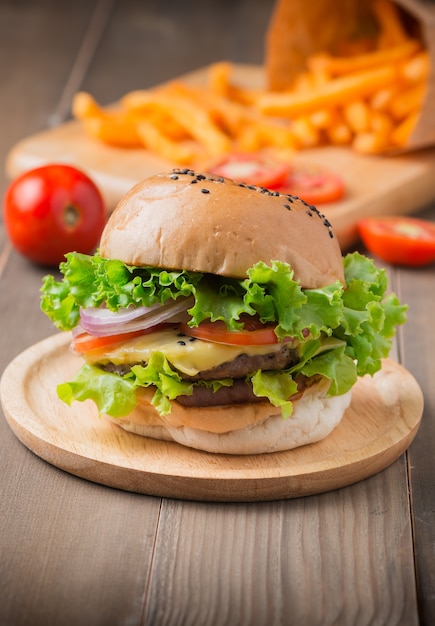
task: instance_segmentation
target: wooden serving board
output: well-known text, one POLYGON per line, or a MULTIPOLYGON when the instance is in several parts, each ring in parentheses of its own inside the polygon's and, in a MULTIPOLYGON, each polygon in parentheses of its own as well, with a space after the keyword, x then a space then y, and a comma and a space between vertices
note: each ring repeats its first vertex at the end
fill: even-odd
POLYGON ((351 404, 337 428, 323 441, 284 452, 263 455, 237 456, 204 453, 173 443, 154 440, 129 433, 104 418, 98 418, 94 403, 88 401, 67 406, 56 395, 56 385, 71 378, 83 360, 68 352, 69 333, 61 333, 48 338, 22 352, 6 368, 0 384, 0 397, 7 420, 20 441, 42 459, 70 473, 94 482, 124 490, 158 496, 201 501, 261 501, 292 498, 320 493, 355 483, 384 469, 403 453, 416 434, 423 410, 422 390, 410 373, 391 359, 384 360, 383 369, 372 378, 364 377, 356 383, 351 404))
MULTIPOLYGON (((433 176, 435 165, 435 149, 387 157, 365 156, 356 154, 347 148, 324 147, 295 153, 294 162, 307 162, 325 166, 343 176, 347 191, 346 198, 340 202, 319 206, 331 222, 343 249, 347 248, 357 240, 356 221, 362 217, 371 215, 402 214, 414 213, 435 199, 435 187, 433 176)), ((142 149, 120 149, 107 146, 86 136, 80 122, 73 121, 44 131, 24 139, 11 149, 6 162, 6 173, 12 178, 29 169, 50 162, 65 162, 80 167, 89 173, 98 184, 105 198, 108 207, 111 211, 122 196, 138 181, 156 173, 171 169, 176 164, 167 162, 142 149)), ((264 85, 264 75, 262 66, 234 65, 234 80, 237 84, 256 88, 264 85)), ((179 78, 193 84, 205 84, 207 67, 179 78)))

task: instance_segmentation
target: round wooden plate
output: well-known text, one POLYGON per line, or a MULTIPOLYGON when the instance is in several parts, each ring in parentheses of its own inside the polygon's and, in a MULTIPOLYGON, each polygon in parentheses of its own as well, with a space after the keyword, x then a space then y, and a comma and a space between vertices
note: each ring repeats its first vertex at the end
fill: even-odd
POLYGON ((408 371, 391 359, 385 360, 381 371, 374 376, 361 378, 354 389, 352 403, 338 427, 323 441, 284 452, 263 455, 239 456, 209 454, 189 449, 178 444, 154 440, 129 433, 103 418, 99 418, 93 402, 75 403, 69 408, 56 395, 56 385, 71 378, 83 361, 68 352, 69 334, 60 333, 39 342, 18 355, 5 369, 0 386, 0 397, 5 414, 11 428, 21 442, 41 458, 70 473, 100 484, 144 494, 190 500, 243 502, 283 499, 315 494, 349 485, 370 476, 388 466, 404 452, 416 434, 423 410, 423 397, 419 385, 408 371))

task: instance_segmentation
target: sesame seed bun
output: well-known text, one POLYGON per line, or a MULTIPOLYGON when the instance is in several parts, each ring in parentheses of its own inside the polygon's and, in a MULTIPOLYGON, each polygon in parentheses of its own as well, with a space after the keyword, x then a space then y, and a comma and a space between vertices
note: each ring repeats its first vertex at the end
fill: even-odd
POLYGON ((293 268, 295 277, 304 288, 316 288, 325 286, 339 280, 344 282, 342 258, 340 247, 329 222, 318 210, 295 197, 239 183, 212 174, 201 174, 185 169, 156 175, 134 186, 121 200, 109 219, 101 239, 100 254, 106 258, 118 259, 128 264, 140 266, 147 265, 167 269, 180 269, 239 278, 244 278, 248 269, 259 261, 269 262, 276 260, 287 263, 293 268))

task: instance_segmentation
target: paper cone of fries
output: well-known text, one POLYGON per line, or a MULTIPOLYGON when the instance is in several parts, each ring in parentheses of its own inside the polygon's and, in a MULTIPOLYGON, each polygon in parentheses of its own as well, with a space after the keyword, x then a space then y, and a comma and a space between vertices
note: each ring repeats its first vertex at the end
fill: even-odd
POLYGON ((303 3, 298 0, 277 0, 272 14, 265 41, 265 67, 268 90, 258 104, 263 113, 291 120, 294 125, 303 121, 316 125, 323 133, 325 143, 348 145, 360 152, 381 154, 427 147, 435 144, 435 3, 415 0, 339 0, 313 0, 303 3))

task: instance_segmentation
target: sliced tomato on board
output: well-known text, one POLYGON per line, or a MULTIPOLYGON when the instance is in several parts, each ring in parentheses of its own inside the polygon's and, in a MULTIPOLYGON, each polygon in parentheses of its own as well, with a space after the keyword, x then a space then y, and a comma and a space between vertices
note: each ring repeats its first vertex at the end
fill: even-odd
POLYGON ((276 160, 266 155, 255 153, 236 153, 227 156, 216 164, 207 169, 211 173, 250 185, 275 189, 283 183, 291 171, 291 165, 282 161, 276 160))
POLYGON ((333 202, 341 200, 345 193, 345 186, 341 177, 325 168, 316 165, 294 163, 291 170, 285 180, 277 189, 280 192, 296 196, 308 203, 315 205, 333 202))
POLYGON ((242 330, 229 330, 223 321, 215 321, 217 322, 205 321, 201 322, 198 327, 190 327, 186 324, 180 324, 180 331, 187 335, 207 341, 231 345, 268 345, 278 343, 278 339, 274 331, 274 326, 263 324, 255 320, 246 322, 242 330))
POLYGON ((359 221, 357 227, 362 240, 369 251, 381 259, 389 263, 416 267, 426 265, 435 261, 435 223, 413 217, 388 216, 386 217, 366 218, 359 221))

